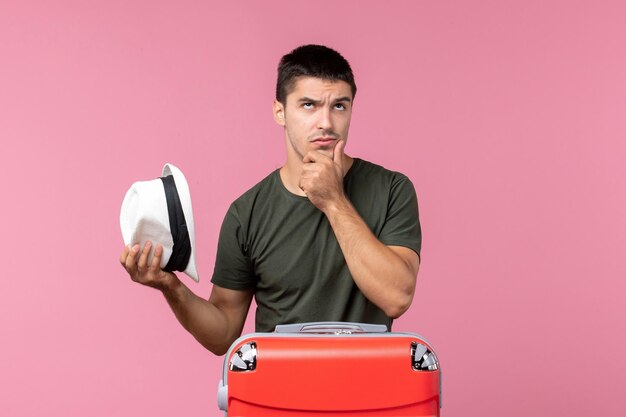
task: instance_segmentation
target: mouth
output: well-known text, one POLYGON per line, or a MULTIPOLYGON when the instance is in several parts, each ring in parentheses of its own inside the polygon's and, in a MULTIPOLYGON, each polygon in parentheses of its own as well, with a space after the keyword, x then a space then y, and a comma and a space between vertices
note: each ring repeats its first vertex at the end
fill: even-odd
POLYGON ((322 147, 331 145, 335 143, 338 139, 337 138, 329 137, 321 137, 313 140, 312 143, 322 147))

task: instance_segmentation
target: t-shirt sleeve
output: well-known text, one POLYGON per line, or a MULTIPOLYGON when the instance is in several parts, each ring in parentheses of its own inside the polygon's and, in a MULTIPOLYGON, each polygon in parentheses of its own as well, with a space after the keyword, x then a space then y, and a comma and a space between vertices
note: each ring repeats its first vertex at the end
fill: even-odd
POLYGON ((391 246, 401 246, 410 248, 420 255, 422 238, 416 193, 412 183, 405 175, 398 175, 392 181, 389 197, 387 214, 384 225, 379 236, 379 240, 386 245, 391 246))
POLYGON ((255 289, 256 282, 253 265, 247 254, 244 232, 235 208, 231 206, 226 215, 221 228, 218 243, 215 267, 211 282, 218 286, 230 289, 240 290, 255 289))

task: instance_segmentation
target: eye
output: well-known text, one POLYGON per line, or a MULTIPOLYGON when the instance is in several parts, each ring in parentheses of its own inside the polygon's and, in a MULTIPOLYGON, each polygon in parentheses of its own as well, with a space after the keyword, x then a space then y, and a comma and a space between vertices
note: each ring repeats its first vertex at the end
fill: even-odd
POLYGON ((313 107, 313 103, 308 102, 304 102, 306 103, 302 103, 304 104, 302 105, 304 109, 312 109, 313 107))
POLYGON ((336 105, 335 103, 335 109, 340 110, 345 110, 346 108, 346 106, 345 105, 341 103, 337 103, 336 105))

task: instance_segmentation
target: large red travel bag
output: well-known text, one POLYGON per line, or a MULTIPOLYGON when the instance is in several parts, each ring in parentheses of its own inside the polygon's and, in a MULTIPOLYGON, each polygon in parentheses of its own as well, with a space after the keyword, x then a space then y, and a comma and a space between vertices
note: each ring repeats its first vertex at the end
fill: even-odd
POLYGON ((218 391, 218 406, 229 417, 329 416, 346 417, 369 416, 438 416, 441 405, 441 368, 431 345, 418 334, 387 332, 386 326, 357 323, 329 323, 323 322, 276 326, 275 333, 255 333, 243 336, 235 341, 225 356, 223 375, 218 391))

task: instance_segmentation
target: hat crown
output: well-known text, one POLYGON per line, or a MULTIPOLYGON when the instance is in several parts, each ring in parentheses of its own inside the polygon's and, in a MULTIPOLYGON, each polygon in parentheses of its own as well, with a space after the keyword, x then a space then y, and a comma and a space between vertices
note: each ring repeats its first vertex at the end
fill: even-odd
MULTIPOLYGON (((132 245, 139 244, 142 248, 148 240, 154 244, 149 254, 150 261, 157 244, 163 245, 163 254, 161 258, 161 268, 165 268, 172 256, 174 243, 170 226, 170 219, 164 185, 160 178, 147 181, 138 181, 132 184, 123 201, 120 214, 120 225, 125 245, 132 245)), ((187 226, 191 247, 191 256, 184 272, 198 282, 198 276, 195 264, 195 245, 193 216, 188 185, 181 171, 171 164, 166 164, 163 170, 163 176, 173 176, 187 226)))

